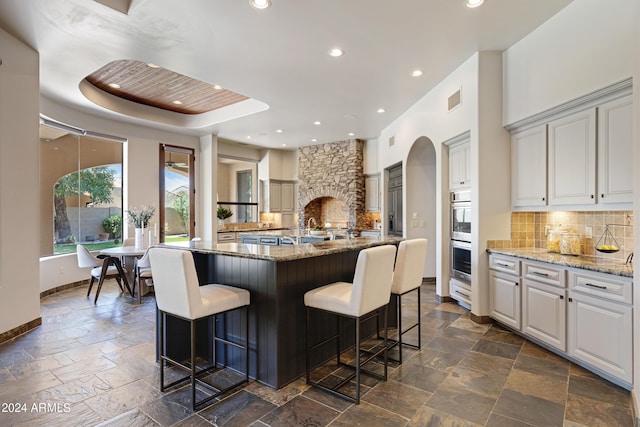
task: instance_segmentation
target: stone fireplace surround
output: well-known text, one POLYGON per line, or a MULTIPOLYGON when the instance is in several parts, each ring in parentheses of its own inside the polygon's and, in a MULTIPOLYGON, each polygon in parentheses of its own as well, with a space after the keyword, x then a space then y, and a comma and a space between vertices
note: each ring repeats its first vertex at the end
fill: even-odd
MULTIPOLYGON (((335 198, 344 203, 348 209, 348 224, 354 224, 357 230, 371 227, 364 211, 364 175, 363 170, 364 148, 364 142, 356 139, 341 141, 302 147, 298 149, 298 209, 299 227, 306 227, 305 207, 314 200, 320 198, 335 198)), ((317 205, 323 202, 316 202, 312 212, 318 212, 317 205)), ((323 215, 316 213, 320 218, 313 217, 320 222, 323 215)))

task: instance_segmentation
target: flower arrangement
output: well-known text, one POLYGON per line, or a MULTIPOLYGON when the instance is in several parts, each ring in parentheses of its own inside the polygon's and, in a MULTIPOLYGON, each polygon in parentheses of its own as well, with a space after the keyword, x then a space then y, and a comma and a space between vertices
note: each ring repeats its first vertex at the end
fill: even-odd
POLYGON ((155 213, 155 207, 145 205, 139 208, 132 208, 127 211, 128 222, 136 228, 144 228, 147 226, 150 219, 155 213))

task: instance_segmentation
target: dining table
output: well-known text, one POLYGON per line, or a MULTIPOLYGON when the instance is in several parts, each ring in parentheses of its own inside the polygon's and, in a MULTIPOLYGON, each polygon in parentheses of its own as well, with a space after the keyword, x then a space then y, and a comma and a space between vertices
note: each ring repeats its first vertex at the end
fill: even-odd
MULTIPOLYGON (((114 263, 116 266, 120 264, 125 267, 125 273, 123 276, 127 288, 130 292, 132 297, 134 296, 133 287, 129 286, 130 279, 134 279, 133 272, 133 258, 138 258, 143 256, 147 249, 134 246, 135 245, 129 245, 125 246, 118 246, 99 250, 99 255, 107 256, 113 260, 118 260, 114 263)), ((141 292, 140 287, 138 287, 138 292, 141 292)))

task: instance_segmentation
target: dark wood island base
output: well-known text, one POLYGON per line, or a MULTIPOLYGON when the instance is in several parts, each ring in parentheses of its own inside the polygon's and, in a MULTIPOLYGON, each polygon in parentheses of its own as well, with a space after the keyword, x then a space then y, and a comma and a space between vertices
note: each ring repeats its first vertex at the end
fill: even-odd
MULTIPOLYGON (((305 348, 306 342, 304 294, 309 290, 337 281, 352 282, 358 255, 362 249, 385 244, 397 245, 402 239, 398 237, 370 238, 359 238, 289 246, 270 246, 234 243, 187 242, 180 244, 162 244, 162 247, 192 250, 201 285, 212 283, 225 284, 247 289, 251 292, 251 304, 249 308, 249 344, 250 348, 249 367, 250 377, 264 384, 277 389, 305 374, 305 348)), ((177 319, 170 319, 165 340, 167 351, 175 357, 179 357, 188 342, 188 328, 177 319)), ((320 317, 312 322, 316 327, 311 332, 310 338, 314 343, 334 334, 337 326, 335 317, 327 314, 315 313, 320 317)), ((244 327, 239 316, 231 314, 217 320, 218 335, 243 336, 244 327)), ((198 353, 211 361, 211 340, 213 324, 209 322, 198 326, 198 353)), ((217 360, 242 369, 242 356, 231 349, 226 352, 218 351, 217 360)), ((312 355, 312 367, 335 356, 335 347, 329 345, 312 355)), ((343 350, 353 346, 352 327, 346 323, 342 329, 347 332, 341 339, 343 350)), ((365 334, 375 334, 377 320, 373 319, 362 327, 365 334)), ((389 324, 395 326, 395 319, 390 315, 389 324)), ((390 313, 395 312, 395 307, 389 306, 390 313)))

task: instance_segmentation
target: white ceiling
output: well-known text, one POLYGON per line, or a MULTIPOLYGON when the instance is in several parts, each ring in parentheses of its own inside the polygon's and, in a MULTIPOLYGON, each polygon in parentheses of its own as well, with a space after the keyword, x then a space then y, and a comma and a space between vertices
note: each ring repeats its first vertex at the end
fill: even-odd
POLYGON ((467 9, 462 0, 273 0, 273 7, 261 11, 252 8, 247 0, 132 0, 128 14, 123 14, 92 0, 0 0, 0 26, 37 50, 40 55, 41 94, 58 102, 105 117, 196 135, 214 133, 225 139, 264 146, 281 148, 283 143, 291 148, 318 143, 350 139, 349 132, 362 139, 373 138, 455 68, 478 50, 503 50, 519 40, 568 4, 572 0, 487 0, 481 8, 467 9), (199 128, 178 128, 156 122, 124 116, 93 104, 82 95, 78 85, 84 77, 116 58, 150 62, 209 83, 216 84, 268 104, 266 111, 199 128), (339 46, 347 52, 342 58, 332 58, 326 53, 334 46, 339 46), (413 69, 422 69, 425 75, 415 78, 410 76, 413 69), (323 122, 319 127, 312 123, 317 120, 323 122), (377 113, 378 108, 385 108, 385 113, 377 113))

